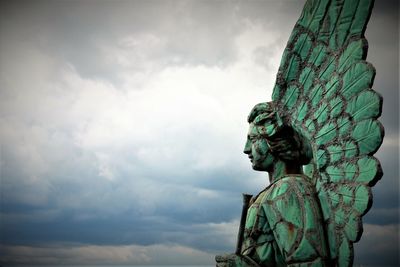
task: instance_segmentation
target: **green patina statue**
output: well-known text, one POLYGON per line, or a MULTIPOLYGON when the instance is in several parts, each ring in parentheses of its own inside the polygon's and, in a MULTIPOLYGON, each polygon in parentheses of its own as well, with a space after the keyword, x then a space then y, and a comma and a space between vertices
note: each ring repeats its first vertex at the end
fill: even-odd
POLYGON ((363 35, 372 10, 373 0, 308 0, 288 42, 281 61, 271 102, 256 104, 248 118, 250 126, 244 152, 249 156, 254 170, 269 172, 270 185, 250 200, 249 209, 245 205, 242 229, 239 233, 237 253, 216 256, 217 266, 351 266, 353 262, 353 243, 360 239, 362 232, 362 217, 372 205, 371 187, 381 178, 382 172, 379 162, 373 155, 381 145, 384 134, 383 127, 377 119, 381 115, 382 97, 371 89, 375 73, 373 66, 365 61, 367 53, 367 42, 363 35))

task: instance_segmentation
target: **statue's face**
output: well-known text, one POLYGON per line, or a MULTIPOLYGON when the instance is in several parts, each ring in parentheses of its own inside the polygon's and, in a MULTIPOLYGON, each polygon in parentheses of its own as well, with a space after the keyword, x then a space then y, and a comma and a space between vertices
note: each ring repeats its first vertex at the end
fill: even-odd
POLYGON ((262 135, 262 129, 266 129, 261 126, 261 134, 260 131, 260 127, 255 126, 252 122, 250 125, 246 145, 245 143, 244 153, 248 155, 252 164, 252 169, 260 171, 270 171, 272 168, 274 160, 274 156, 271 154, 269 146, 265 137, 265 135, 262 135))

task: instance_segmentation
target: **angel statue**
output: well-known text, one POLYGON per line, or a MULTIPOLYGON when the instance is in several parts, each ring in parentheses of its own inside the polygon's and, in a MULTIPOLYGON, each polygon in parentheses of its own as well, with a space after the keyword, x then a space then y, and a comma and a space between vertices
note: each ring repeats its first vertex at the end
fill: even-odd
POLYGON ((245 206, 238 241, 236 253, 216 256, 217 266, 353 266, 353 243, 360 239, 362 232, 362 217, 372 205, 371 187, 381 178, 382 172, 379 161, 372 156, 381 145, 384 134, 383 127, 377 119, 381 115, 382 97, 371 89, 375 73, 374 67, 365 61, 368 47, 364 34, 373 7, 373 0, 308 0, 292 32, 282 58, 272 96, 272 102, 259 103, 251 110, 248 120, 250 126, 244 151, 249 157, 254 170, 268 172, 270 184, 255 197, 250 200, 249 207, 245 206))

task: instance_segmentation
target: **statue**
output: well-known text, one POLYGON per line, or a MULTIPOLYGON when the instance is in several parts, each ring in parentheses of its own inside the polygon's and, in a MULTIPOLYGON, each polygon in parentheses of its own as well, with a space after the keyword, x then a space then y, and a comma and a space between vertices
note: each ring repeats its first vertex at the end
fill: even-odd
POLYGON ((371 187, 381 178, 382 172, 379 162, 373 155, 381 145, 384 134, 383 127, 377 119, 381 115, 382 97, 371 89, 375 73, 373 66, 365 61, 368 47, 364 34, 374 0, 308 0, 293 30, 282 58, 272 96, 272 102, 260 103, 253 108, 248 117, 250 126, 244 151, 249 157, 254 170, 269 172, 270 184, 249 202, 249 209, 245 204, 236 253, 216 256, 217 266, 353 266, 353 243, 360 239, 362 232, 362 217, 372 205, 371 187))

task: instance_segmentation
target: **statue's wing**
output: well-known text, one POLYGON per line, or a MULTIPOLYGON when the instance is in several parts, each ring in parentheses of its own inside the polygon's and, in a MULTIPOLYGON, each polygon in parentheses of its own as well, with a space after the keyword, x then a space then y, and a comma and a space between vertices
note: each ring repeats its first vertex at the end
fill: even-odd
POLYGON ((365 61, 368 47, 364 34, 373 7, 373 0, 308 0, 301 15, 290 37, 282 59, 272 97, 277 104, 278 113, 286 123, 291 125, 312 147, 313 159, 311 164, 307 166, 305 171, 315 184, 325 220, 331 259, 337 266, 351 266, 353 259, 353 243, 360 239, 362 232, 361 218, 369 209, 372 203, 371 188, 383 174, 378 160, 372 156, 381 145, 384 134, 383 127, 377 119, 381 115, 382 97, 371 89, 375 73, 374 67, 365 61))

